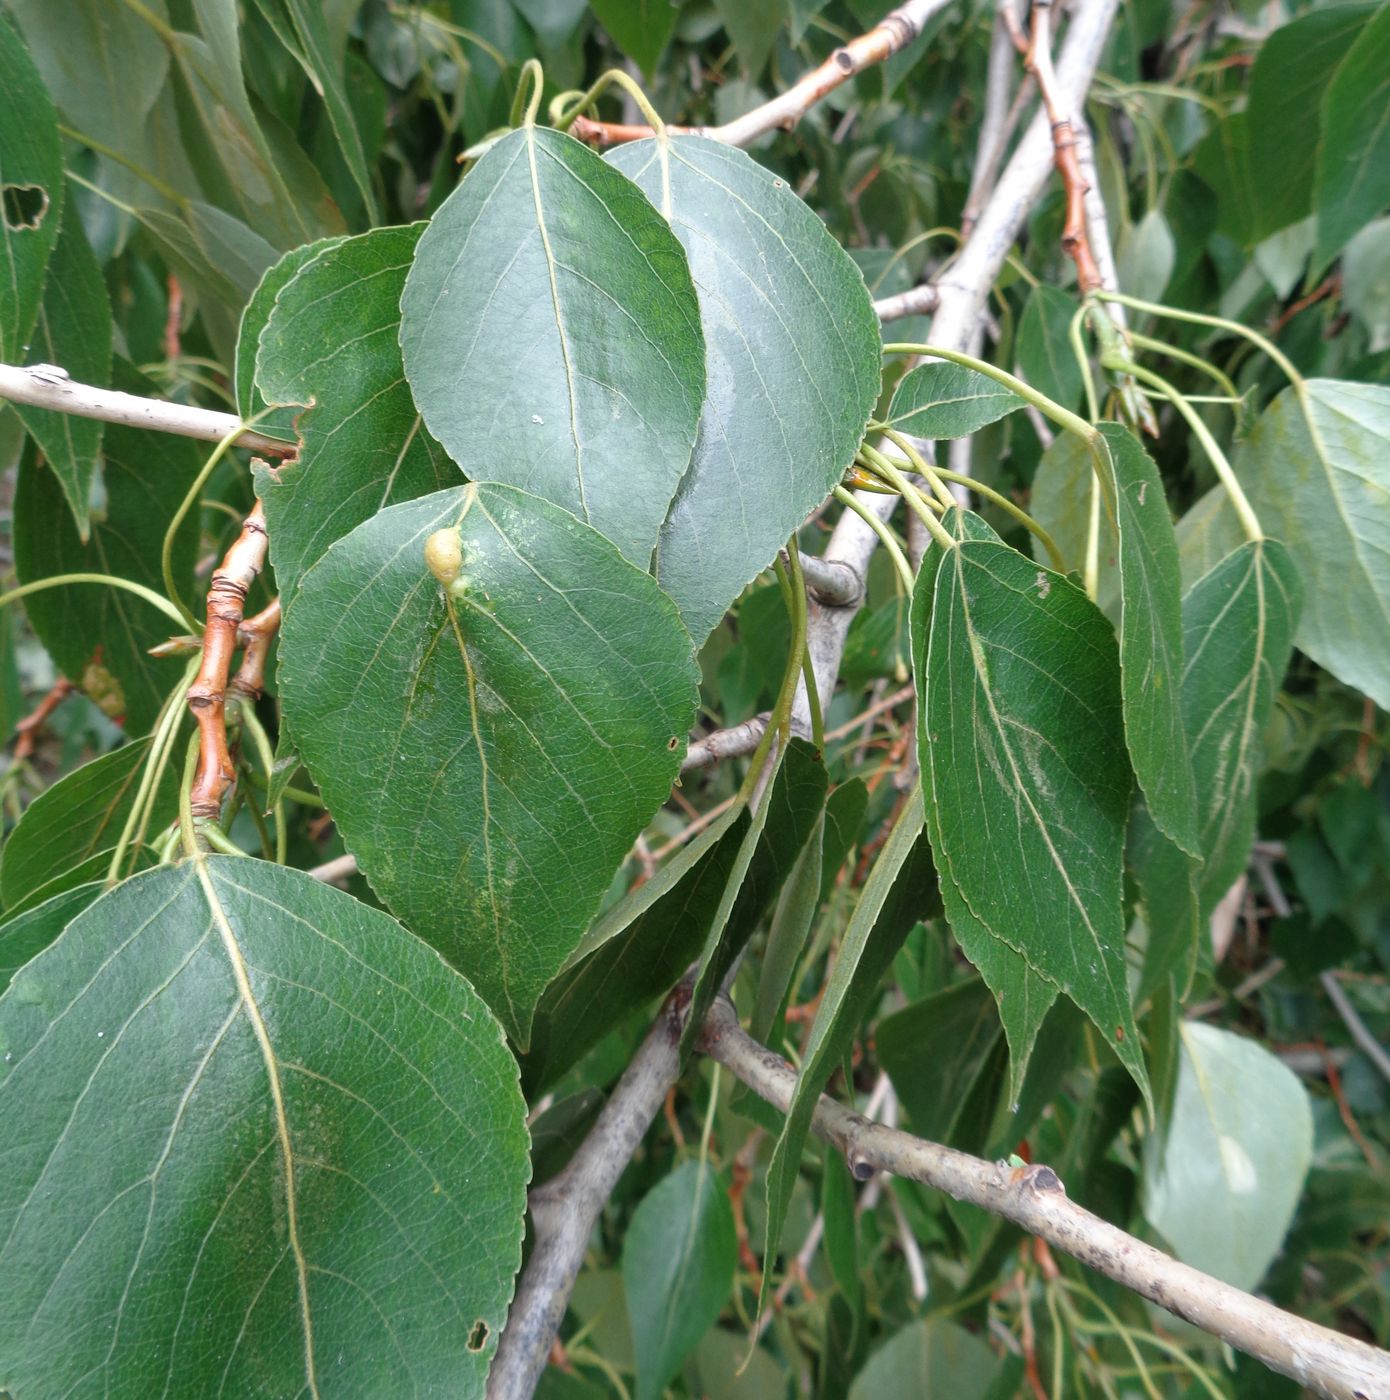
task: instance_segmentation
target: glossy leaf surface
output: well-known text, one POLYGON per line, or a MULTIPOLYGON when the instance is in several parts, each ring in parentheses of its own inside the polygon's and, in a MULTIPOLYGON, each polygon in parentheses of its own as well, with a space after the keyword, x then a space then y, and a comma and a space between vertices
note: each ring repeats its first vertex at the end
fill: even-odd
POLYGON ((462 977, 388 917, 300 873, 246 859, 215 857, 137 876, 96 902, 16 978, 0 1003, 0 1102, 8 1128, 0 1154, 0 1261, 8 1281, 0 1302, 0 1375, 14 1393, 50 1393, 100 1382, 111 1396, 151 1396, 172 1382, 181 1393, 481 1395, 520 1259, 528 1147, 515 1067, 496 1022, 462 977))
POLYGON ((368 880, 393 910, 470 977, 524 1047, 538 995, 571 954, 632 841, 669 791, 694 711, 696 674, 687 633, 652 578, 622 559, 610 543, 563 509, 504 485, 462 487, 384 510, 334 546, 303 579, 281 642, 280 693, 305 760, 368 880), (426 537, 456 525, 461 535, 465 589, 450 605, 423 561, 426 537))
MULTIPOLYGON (((880 386, 880 335, 861 273, 817 217, 782 180, 740 151, 703 138, 681 137, 670 140, 671 225, 687 251, 699 298, 707 360, 708 385, 692 461, 661 532, 655 572, 699 645, 750 580, 767 565, 791 533, 836 484, 860 444, 880 386)), ((615 149, 608 158, 661 206, 664 179, 656 141, 641 141, 615 149)))
POLYGON ((337 540, 385 507, 456 484, 460 473, 423 425, 404 377, 398 340, 400 296, 423 225, 385 229, 328 244, 280 290, 260 337, 256 363, 257 385, 269 402, 303 405, 295 420, 301 446, 296 461, 257 470, 257 489, 264 505, 277 584, 290 606, 303 573, 337 540))
POLYGON ((1296 637, 1297 645, 1340 679, 1364 692, 1383 707, 1390 706, 1390 649, 1383 644, 1390 625, 1390 386, 1317 379, 1306 381, 1303 405, 1294 387, 1286 390, 1271 403, 1235 457, 1235 467, 1266 532, 1286 545, 1305 584, 1305 605, 1296 637))
POLYGON ((1247 1038, 1198 1022, 1184 1021, 1180 1029, 1180 1057, 1175 1098, 1166 1132, 1150 1137, 1144 1174, 1143 1212, 1183 1261, 1247 1291, 1258 1285, 1290 1225, 1312 1157, 1313 1121, 1307 1094, 1297 1077, 1267 1050, 1247 1038))
POLYGON ((401 300, 401 337, 406 375, 429 429, 470 478, 510 483, 565 507, 612 540, 625 557, 646 568, 675 490, 688 466, 705 388, 704 347, 696 298, 684 252, 667 223, 627 178, 580 143, 556 131, 527 126, 500 139, 435 214, 418 245, 401 300))

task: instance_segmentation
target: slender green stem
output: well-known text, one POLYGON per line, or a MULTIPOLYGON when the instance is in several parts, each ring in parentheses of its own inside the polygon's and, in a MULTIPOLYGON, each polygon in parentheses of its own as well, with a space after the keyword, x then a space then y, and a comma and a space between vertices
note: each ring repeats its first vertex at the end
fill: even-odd
POLYGON ((212 820, 199 823, 198 834, 213 851, 232 856, 245 857, 247 853, 240 847, 212 820))
POLYGON ((1092 472, 1090 485, 1086 547, 1083 574, 1083 585, 1088 596, 1093 602, 1097 600, 1099 584, 1099 547, 1102 489, 1102 482, 1098 474, 1092 472))
MULTIPOLYGON (((1049 532, 1032 516, 1003 494, 972 477, 945 469, 938 466, 932 469, 944 482, 960 484, 969 488, 1004 511, 1038 539, 1047 551, 1054 567, 1064 574, 1069 566, 1049 532)), ((907 464, 895 461, 890 456, 889 461, 901 469, 907 464)))
POLYGON ((699 1151, 699 1162, 703 1167, 708 1161, 709 1147, 719 1098, 721 1065, 717 1062, 713 1062, 713 1068, 708 1106, 703 1123, 699 1151))
MULTIPOLYGON (((253 704, 247 699, 240 703, 242 725, 251 738, 265 773, 267 790, 272 777, 274 762, 273 750, 265 730, 254 710, 253 704)), ((274 804, 273 811, 275 826, 275 862, 283 865, 287 858, 287 830, 283 795, 274 804)), ((259 810, 252 803, 252 811, 259 810)))
POLYGON ((1274 343, 1261 334, 1237 322, 1221 317, 1184 310, 1146 301, 1117 292, 1097 291, 1094 295, 1100 299, 1114 302, 1157 316, 1219 329, 1244 338, 1260 349, 1277 365, 1296 388, 1301 388, 1305 380, 1292 363, 1274 343))
POLYGON ((1257 516, 1243 490, 1225 454, 1204 422, 1179 391, 1165 379, 1151 371, 1123 360, 1113 360, 1113 366, 1162 392, 1184 418, 1207 454, 1218 476, 1229 495, 1249 540, 1261 540, 1264 534, 1257 516))
MULTIPOLYGON (((890 489, 900 494, 896 485, 892 483, 888 473, 883 470, 883 465, 894 466, 894 459, 866 442, 859 449, 858 460, 860 464, 867 467, 878 475, 880 479, 890 484, 890 489)), ((937 497, 933 487, 933 495, 927 496, 917 490, 917 498, 939 515, 943 515, 957 504, 953 498, 949 498, 949 504, 944 504, 937 497)), ((904 476, 917 470, 913 462, 903 459, 903 465, 898 469, 904 476)), ((916 461, 922 461, 919 454, 916 461)))
POLYGON ((833 491, 835 499, 859 516, 876 534, 889 556, 907 593, 911 595, 914 585, 914 577, 907 559, 888 525, 860 502, 852 493, 838 484, 833 491))
MULTIPOLYGON (((1129 338, 1134 346, 1176 360, 1205 374, 1220 386, 1229 401, 1239 403, 1244 399, 1229 376, 1217 366, 1199 356, 1164 341, 1131 331, 1129 338)), ((1199 401, 1189 395, 1189 402, 1199 401)))
MULTIPOLYGON (((813 745, 819 750, 824 749, 824 730, 823 715, 809 646, 803 639, 802 656, 802 676, 806 691, 811 723, 813 745)), ((800 600, 798 605, 804 614, 808 611, 807 589, 801 562, 800 551, 794 538, 788 548, 789 569, 791 586, 800 600)), ((809 638, 809 614, 807 620, 807 634, 809 638)))
POLYGON ((161 570, 167 594, 179 612, 181 623, 201 633, 202 625, 183 601, 179 593, 173 570, 173 553, 178 532, 189 512, 198 501, 204 487, 218 465, 248 424, 244 422, 239 424, 219 441, 194 480, 165 532, 161 550, 161 570))
POLYGON ((538 59, 528 59, 522 66, 510 113, 508 125, 514 129, 524 124, 530 126, 535 124, 543 89, 543 69, 538 59))
POLYGON ((877 459, 873 464, 902 494, 910 509, 914 510, 936 542, 946 549, 954 548, 955 542, 929 507, 918 488, 881 454, 875 454, 877 459))
POLYGON ((109 864, 105 883, 109 888, 121 879, 121 868, 132 845, 142 844, 144 831, 153 808, 154 798, 172 752, 187 695, 199 668, 201 658, 196 656, 190 659, 181 682, 165 699, 156 724, 149 754, 130 810, 109 864))
MULTIPOLYGON (((185 627, 190 620, 167 599, 135 581, 111 575, 88 572, 75 572, 37 580, 0 594, 0 608, 27 596, 54 587, 76 584, 95 584, 111 586, 134 594, 174 621, 179 628, 185 627)), ((196 622, 192 626, 201 630, 196 622)))
POLYGON ((658 146, 662 183, 661 213, 669 223, 672 216, 672 201, 670 173, 669 135, 666 125, 640 86, 627 72, 615 68, 602 73, 583 97, 555 123, 559 130, 567 131, 578 116, 591 107, 609 86, 617 86, 627 93, 640 109, 652 131, 658 146))
POLYGON ((206 847, 206 842, 201 841, 192 813, 191 798, 191 789, 195 774, 200 751, 200 734, 196 731, 191 735, 186 753, 183 772, 179 790, 179 804, 178 825, 180 840, 186 857, 196 858, 202 854, 206 847))
MULTIPOLYGON (((808 625, 807 603, 804 579, 795 584, 789 571, 791 567, 780 555, 774 562, 775 569, 789 596, 792 633, 788 663, 774 714, 784 745, 790 742, 792 735, 791 720, 795 694, 795 678, 800 677, 805 653, 808 625)), ((797 542, 794 536, 789 543, 786 553, 788 559, 799 551, 797 542)), ((797 575, 801 572, 798 560, 797 575)))
POLYGON ((1093 424, 1100 417, 1097 392, 1091 367, 1090 359, 1081 330, 1087 318, 1088 306, 1083 303, 1072 317, 1069 328, 1069 340, 1082 376, 1087 406, 1088 417, 1093 424))
POLYGON ((1091 425, 1078 415, 1064 408, 1018 377, 976 357, 961 352, 919 343, 892 343, 883 346, 883 354, 906 354, 939 358, 974 370, 1010 389, 1060 426, 1085 438, 1093 432, 1091 425))
POLYGON ((953 509, 957 503, 945 483, 940 476, 934 464, 928 462, 905 435, 886 425, 882 428, 884 435, 905 454, 912 468, 927 481, 945 510, 953 509))

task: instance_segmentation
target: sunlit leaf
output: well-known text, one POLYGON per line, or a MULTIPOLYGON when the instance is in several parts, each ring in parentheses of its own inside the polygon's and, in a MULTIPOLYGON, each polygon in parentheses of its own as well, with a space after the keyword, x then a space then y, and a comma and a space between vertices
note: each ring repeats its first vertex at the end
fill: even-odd
POLYGON ((899 431, 932 440, 965 437, 1025 406, 1025 400, 993 379, 970 368, 949 362, 931 361, 910 370, 895 390, 887 421, 899 431))

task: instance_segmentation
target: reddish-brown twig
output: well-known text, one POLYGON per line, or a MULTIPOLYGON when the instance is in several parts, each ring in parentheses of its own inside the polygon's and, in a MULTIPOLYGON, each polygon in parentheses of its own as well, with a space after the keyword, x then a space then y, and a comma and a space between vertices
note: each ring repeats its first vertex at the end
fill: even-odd
MULTIPOLYGON (((806 112, 838 87, 866 69, 883 62, 919 37, 929 19, 946 6, 949 0, 907 0, 888 13, 877 25, 834 51, 823 63, 800 78, 793 86, 766 103, 724 125, 707 127, 667 126, 668 133, 699 135, 740 147, 768 131, 793 129, 806 112)), ((570 128, 572 135, 593 145, 606 146, 650 137, 653 133, 649 126, 605 122, 577 116, 570 128)))
POLYGON ((228 689, 253 703, 259 699, 264 689, 265 668, 271 646, 281 623, 281 604, 278 597, 252 618, 243 620, 238 630, 237 641, 244 649, 242 662, 228 689))
POLYGON ((244 523, 242 532, 227 552, 219 568, 214 571, 208 592, 201 667, 188 696, 188 705, 199 728, 201 752, 190 795, 194 819, 216 820, 235 773, 228 748, 225 720, 225 705, 229 671, 242 622, 246 596, 265 560, 268 539, 259 501, 244 523))
POLYGON ((1076 137, 1069 114, 1061 109, 1051 54, 1051 0, 1033 0, 1031 38, 1025 58, 1025 68, 1035 79, 1052 129, 1055 165, 1063 184, 1065 199, 1065 217, 1061 241, 1064 250, 1076 264, 1079 289, 1085 295, 1100 288, 1103 280, 1088 239, 1085 209, 1085 197, 1089 187, 1078 162, 1076 137))
POLYGON ((16 737, 13 760, 16 765, 26 762, 32 755, 38 731, 58 707, 74 689, 73 683, 65 676, 60 676, 30 714, 16 724, 14 732, 16 737))

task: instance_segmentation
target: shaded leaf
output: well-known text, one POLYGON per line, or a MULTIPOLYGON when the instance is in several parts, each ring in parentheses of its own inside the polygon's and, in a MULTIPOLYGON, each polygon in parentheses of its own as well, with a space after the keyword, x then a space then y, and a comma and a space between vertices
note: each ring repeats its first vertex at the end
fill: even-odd
POLYGON ((1323 93, 1313 204, 1317 228, 1313 274, 1316 278, 1361 226, 1383 212, 1390 201, 1390 9, 1382 4, 1362 27, 1323 93))
POLYGON ((301 578, 331 544, 387 506, 414 499, 458 482, 459 471, 423 426, 403 373, 398 337, 400 296, 423 225, 372 230, 369 234, 329 243, 282 287, 261 333, 256 361, 256 383, 268 402, 303 405, 294 422, 301 446, 295 461, 256 470, 257 490, 264 506, 277 585, 291 607, 301 578))
POLYGON ((612 540, 625 557, 647 568, 666 511, 689 462, 706 381, 699 311, 684 253, 666 222, 626 177, 570 136, 529 126, 503 137, 482 158, 435 215, 419 242, 402 296, 400 336, 409 383, 428 427, 469 477, 510 483, 562 505, 612 540))
POLYGON ((1030 291, 1019 325, 1017 348, 1018 363, 1025 381, 1065 407, 1075 409, 1083 392, 1081 370, 1070 343, 1070 325, 1080 303, 1064 290, 1042 283, 1030 291))
POLYGON ((1256 214, 1253 232, 1256 242, 1310 214, 1319 142, 1309 130, 1311 114, 1319 111, 1323 95, 1345 53, 1363 27, 1373 5, 1343 4, 1312 10, 1277 28, 1260 44, 1251 73, 1248 104, 1250 139, 1248 157, 1256 214))
MULTIPOLYGON (((87 242, 80 219, 74 215, 65 219, 49 264, 42 300, 28 351, 30 360, 62 367, 75 382, 106 386, 111 372, 112 315, 102 273, 87 242)), ((102 421, 16 404, 16 408, 62 488, 82 542, 90 536, 90 501, 104 427, 102 421)))
POLYGON ((785 1001, 796 966, 804 950, 821 897, 825 812, 821 816, 806 841, 783 887, 771 920, 759 972, 755 1004, 750 1021, 750 1035, 765 1042, 785 1001))
POLYGON ((1256 1042, 1214 1027, 1186 1020, 1180 1024, 1180 1060, 1172 1113, 1163 1133, 1151 1136, 1146 1144, 1143 1199, 1144 1215, 1171 1245, 1180 1260, 1244 1290, 1257 1286, 1288 1231, 1312 1157, 1313 1123, 1307 1093, 1293 1073, 1256 1042))
POLYGON ((925 1395, 949 1395, 954 1400, 988 1400, 991 1387, 1001 1368, 1001 1362, 982 1339, 973 1335, 957 1324, 938 1317, 909 1323, 872 1354, 850 1388, 850 1400, 912 1400, 925 1395))
MULTIPOLYGON (((676 602, 697 646, 811 510, 827 496, 855 455, 879 392, 881 376, 879 326, 860 272, 815 214, 776 176, 741 151, 702 138, 682 137, 670 140, 672 227, 686 249, 699 298, 709 380, 692 459, 661 532, 656 562, 657 579, 676 602)), ((617 147, 607 159, 635 180, 657 205, 662 199, 662 169, 655 140, 617 147)))
POLYGON ((636 1400, 657 1400, 705 1331, 715 1322, 733 1285, 737 1251, 733 1212, 724 1186, 706 1161, 684 1162, 644 1197, 635 1211, 624 1242, 621 1270, 632 1328, 637 1374, 636 1400))
POLYGON ((1170 280, 1177 256, 1174 236, 1161 210, 1154 208, 1146 212, 1139 221, 1123 230, 1116 249, 1118 280, 1132 295, 1149 300, 1160 300, 1170 280))
POLYGON ((900 431, 931 440, 965 437, 1025 406, 1023 399, 991 378, 967 367, 948 362, 933 361, 909 370, 894 392, 887 422, 900 431))
POLYGON ((695 707, 696 670, 687 634, 652 578, 622 560, 611 544, 568 512, 510 486, 468 486, 386 509, 333 546, 303 580, 281 637, 279 691, 303 755, 350 849, 381 898, 474 980, 523 1049, 539 994, 573 951, 630 844, 670 790, 695 707), (424 564, 425 538, 451 526, 459 529, 464 572, 451 602, 424 564))
POLYGON ((1102 615, 1075 584, 993 541, 964 539, 939 563, 926 633, 921 727, 924 779, 933 806, 939 863, 949 875, 948 916, 953 885, 974 920, 1024 958, 1037 974, 1063 991, 1089 1015, 1144 1090, 1147 1081, 1126 986, 1121 898, 1123 845, 1131 783, 1123 736, 1118 660, 1113 633, 1102 615))
POLYGON ((767 1168, 767 1229, 759 1307, 764 1306, 815 1106, 827 1080, 848 1049, 888 969, 912 926, 938 912, 940 907, 930 850, 922 835, 924 820, 922 806, 915 792, 908 796, 861 892, 823 991, 790 1105, 767 1168))
POLYGON ((0 361, 13 364, 27 363, 29 338, 38 313, 47 265, 59 234, 64 198, 64 169, 56 112, 38 70, 8 16, 0 20, 0 286, 6 290, 0 300, 0 361))
POLYGON ((736 59, 750 78, 757 78, 765 66, 775 44, 778 32, 791 16, 788 0, 763 0, 751 5, 739 0, 715 0, 715 8, 734 47, 736 59))
POLYGON ((1235 456, 1236 471, 1267 532, 1287 545, 1305 587, 1304 607, 1295 642, 1341 681, 1364 692, 1382 707, 1390 706, 1390 648, 1383 643, 1390 625, 1390 387, 1319 379, 1304 382, 1302 403, 1297 388, 1286 389, 1271 403, 1235 456))
POLYGON ((22 966, 50 945, 70 922, 102 894, 104 886, 99 882, 90 882, 59 893, 42 903, 0 922, 0 993, 8 986, 14 975, 22 966))
MULTIPOLYGON (((164 536, 205 456, 205 445, 180 437, 109 423, 103 436, 104 513, 95 520, 87 543, 81 541, 55 474, 27 454, 21 463, 14 504, 14 557, 21 583, 72 572, 89 571, 128 578, 162 593, 164 589, 160 560, 164 536)), ((130 593, 102 585, 80 584, 41 591, 23 600, 31 624, 58 667, 134 735, 145 734, 180 673, 180 661, 151 659, 146 650, 168 638, 171 623, 163 613, 130 593)), ((190 599, 200 526, 197 512, 189 512, 175 536, 170 565, 186 599, 190 599)), ((119 359, 115 362, 114 387, 143 396, 153 393, 152 384, 119 359)))
POLYGON ((242 313, 239 325, 234 367, 234 389, 237 412, 246 420, 257 418, 256 431, 292 444, 297 440, 293 422, 298 415, 295 408, 274 409, 266 413, 267 404, 256 383, 256 362, 260 337, 280 292, 306 264, 328 248, 342 241, 339 237, 304 244, 286 253, 265 272, 242 313))
MULTIPOLYGON (((0 868, 0 897, 7 909, 13 909, 59 877, 71 876, 93 857, 108 863, 129 815, 151 745, 149 740, 138 740, 88 762, 60 779, 33 800, 7 839, 0 868)), ((178 765, 169 765, 157 790, 146 837, 152 839, 177 816, 178 765)))
POLYGON ((139 875, 97 901, 17 976, 0 1003, 0 1109, 11 1129, 0 1152, 0 1261, 8 1283, 0 1300, 0 1368, 12 1390, 37 1393, 105 1382, 114 1396, 153 1395, 176 1377, 180 1392, 300 1394, 344 1371, 364 1394, 481 1396, 519 1263, 528 1163, 523 1104, 501 1030, 466 981, 389 918, 299 872, 246 859, 215 857, 139 875))
POLYGON ((1175 530, 1178 545, 1181 574, 1184 590, 1189 589, 1245 541, 1245 536, 1226 489, 1218 483, 1196 501, 1178 521, 1175 530))
POLYGON ((1183 723, 1182 694, 1183 644, 1179 556, 1174 529, 1159 471, 1136 437, 1120 424, 1102 423, 1097 427, 1108 446, 1118 527, 1121 604, 1120 659, 1125 738, 1137 783, 1144 794, 1150 816, 1167 837, 1190 855, 1200 854, 1197 826, 1197 796, 1183 723))
POLYGON ((678 7, 670 0, 594 0, 591 8, 618 48, 638 64, 649 81, 653 77, 657 64, 675 27, 678 7))

